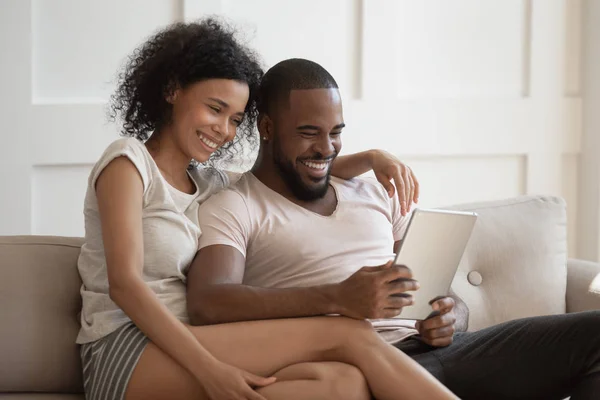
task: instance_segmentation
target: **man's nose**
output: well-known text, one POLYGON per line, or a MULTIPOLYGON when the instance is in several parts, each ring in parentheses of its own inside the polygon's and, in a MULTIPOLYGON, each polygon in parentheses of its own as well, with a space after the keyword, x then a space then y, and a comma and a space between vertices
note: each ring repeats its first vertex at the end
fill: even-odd
POLYGON ((334 145, 333 147, 333 142, 332 138, 328 135, 327 135, 320 138, 315 145, 315 151, 323 155, 324 158, 326 158, 334 155, 336 151, 334 145))

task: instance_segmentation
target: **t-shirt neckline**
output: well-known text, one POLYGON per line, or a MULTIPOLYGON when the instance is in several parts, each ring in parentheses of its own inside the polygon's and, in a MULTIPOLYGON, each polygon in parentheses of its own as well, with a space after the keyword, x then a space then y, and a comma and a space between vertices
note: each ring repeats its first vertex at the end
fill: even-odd
POLYGON ((277 192, 272 189, 266 185, 258 178, 251 172, 246 173, 254 180, 258 183, 260 187, 274 194, 288 203, 299 209, 300 209, 309 214, 323 218, 335 218, 339 212, 340 208, 340 194, 338 189, 334 183, 335 177, 332 176, 328 184, 333 188, 335 194, 336 200, 336 206, 333 212, 329 215, 324 215, 305 208, 294 202, 277 192))
POLYGON ((189 170, 186 170, 186 173, 190 179, 193 183, 195 188, 195 192, 191 194, 180 190, 171 185, 166 179, 163 175, 160 169, 144 143, 140 143, 142 146, 146 154, 150 159, 157 171, 159 176, 169 188, 173 190, 176 194, 187 197, 191 198, 195 198, 199 196, 200 190, 198 184, 191 174, 189 170))

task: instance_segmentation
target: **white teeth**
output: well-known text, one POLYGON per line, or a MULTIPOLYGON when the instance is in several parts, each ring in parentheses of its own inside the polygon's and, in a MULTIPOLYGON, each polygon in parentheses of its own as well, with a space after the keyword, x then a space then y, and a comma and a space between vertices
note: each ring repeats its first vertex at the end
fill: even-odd
POLYGON ((309 167, 309 168, 319 170, 324 170, 329 164, 329 162, 316 162, 306 161, 302 161, 302 163, 309 167))
POLYGON ((201 135, 199 135, 200 140, 208 146, 214 149, 216 149, 218 146, 218 144, 208 139, 201 135))

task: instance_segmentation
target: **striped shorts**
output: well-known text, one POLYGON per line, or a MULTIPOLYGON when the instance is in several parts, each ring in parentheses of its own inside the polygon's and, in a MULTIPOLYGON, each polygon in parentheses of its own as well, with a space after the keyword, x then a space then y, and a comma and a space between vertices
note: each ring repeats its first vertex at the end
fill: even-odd
POLYGON ((129 322, 103 338, 81 346, 81 354, 83 369, 84 388, 87 400, 123 400, 130 378, 149 339, 141 332, 133 322, 129 322))

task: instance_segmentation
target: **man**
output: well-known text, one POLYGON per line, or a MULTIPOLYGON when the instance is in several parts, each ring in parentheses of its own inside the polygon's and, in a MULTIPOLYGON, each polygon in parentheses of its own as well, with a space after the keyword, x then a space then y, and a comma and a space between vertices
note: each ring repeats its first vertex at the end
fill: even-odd
POLYGON ((473 333, 465 333, 468 316, 465 304, 455 296, 439 297, 432 302, 434 316, 411 327, 389 319, 400 314, 403 307, 412 303, 410 292, 419 289, 408 268, 389 264, 406 228, 407 218, 401 215, 397 198, 391 199, 377 183, 368 179, 339 180, 329 176, 331 162, 341 150, 341 134, 344 124, 340 95, 335 80, 319 65, 306 60, 294 59, 281 62, 267 72, 260 89, 259 130, 261 137, 260 153, 252 172, 243 175, 237 183, 204 203, 199 215, 202 232, 199 252, 188 275, 188 310, 193 324, 211 324, 248 320, 338 314, 360 319, 370 319, 386 338, 421 364, 462 399, 561 399, 569 395, 574 399, 593 399, 600 393, 600 313, 592 312, 569 315, 540 317, 513 321, 473 333))

